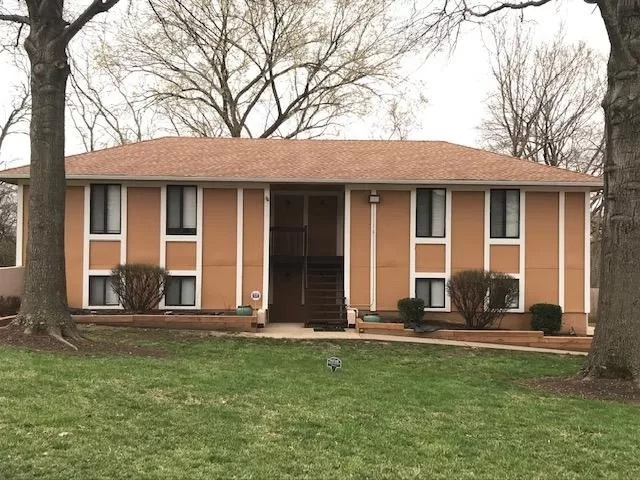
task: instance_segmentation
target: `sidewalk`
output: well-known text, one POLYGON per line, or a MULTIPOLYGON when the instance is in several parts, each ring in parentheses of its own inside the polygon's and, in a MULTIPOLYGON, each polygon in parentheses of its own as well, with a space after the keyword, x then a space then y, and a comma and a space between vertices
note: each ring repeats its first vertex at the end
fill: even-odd
POLYGON ((243 333, 239 335, 261 338, 314 340, 334 339, 349 340, 361 340, 429 344, 457 346, 471 348, 479 348, 516 351, 570 355, 585 356, 586 352, 568 351, 562 350, 508 345, 472 342, 466 342, 426 338, 406 337, 389 335, 361 334, 355 329, 347 329, 343 332, 316 332, 310 328, 304 328, 302 324, 290 323, 274 323, 268 325, 257 333, 243 333))

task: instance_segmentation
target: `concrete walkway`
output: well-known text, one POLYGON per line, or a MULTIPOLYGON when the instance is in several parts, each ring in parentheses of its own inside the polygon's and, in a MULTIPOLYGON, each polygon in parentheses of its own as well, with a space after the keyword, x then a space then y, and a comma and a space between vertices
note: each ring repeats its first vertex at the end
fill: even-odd
POLYGON ((316 332, 310 328, 304 328, 303 324, 293 323, 274 323, 268 325, 257 333, 243 333, 239 335, 262 338, 313 340, 335 339, 348 340, 359 340, 393 342, 428 344, 457 346, 471 348, 479 348, 528 352, 547 353, 569 355, 586 356, 585 352, 570 351, 509 345, 435 339, 372 334, 361 334, 355 329, 347 329, 343 332, 316 332))

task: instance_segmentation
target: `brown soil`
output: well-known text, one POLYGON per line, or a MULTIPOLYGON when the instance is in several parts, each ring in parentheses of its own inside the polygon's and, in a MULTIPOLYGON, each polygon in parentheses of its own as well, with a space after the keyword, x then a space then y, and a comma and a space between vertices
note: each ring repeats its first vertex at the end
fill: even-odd
POLYGON ((88 356, 105 354, 112 355, 130 355, 154 357, 169 357, 169 351, 139 346, 133 343, 117 341, 121 338, 116 334, 113 341, 102 339, 91 338, 91 328, 79 328, 83 338, 76 341, 71 341, 79 350, 75 350, 50 336, 41 334, 25 335, 22 329, 10 326, 0 328, 0 345, 7 345, 25 348, 36 351, 62 352, 74 355, 88 356))
POLYGON ((564 378, 538 379, 527 382, 527 385, 557 394, 563 395, 576 396, 589 399, 621 401, 627 403, 640 404, 640 390, 634 382, 627 380, 605 379, 586 379, 573 377, 571 378, 564 378))

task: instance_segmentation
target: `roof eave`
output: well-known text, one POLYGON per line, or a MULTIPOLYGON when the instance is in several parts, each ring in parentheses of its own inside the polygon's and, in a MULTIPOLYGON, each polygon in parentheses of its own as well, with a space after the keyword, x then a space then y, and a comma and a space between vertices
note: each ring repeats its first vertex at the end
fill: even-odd
MULTIPOLYGON (((426 179, 422 180, 392 179, 355 179, 333 178, 329 179, 307 178, 251 178, 229 177, 148 176, 114 175, 78 175, 72 174, 66 176, 67 180, 123 181, 152 181, 175 182, 213 182, 236 183, 290 183, 297 184, 301 183, 312 184, 358 184, 373 185, 378 184, 401 185, 415 185, 419 184, 444 185, 484 186, 488 185, 511 186, 540 186, 588 188, 592 190, 598 190, 603 188, 603 181, 596 179, 592 181, 520 180, 476 180, 454 179, 426 179)), ((0 180, 12 183, 19 183, 30 178, 28 174, 9 175, 5 176, 0 172, 0 180)))

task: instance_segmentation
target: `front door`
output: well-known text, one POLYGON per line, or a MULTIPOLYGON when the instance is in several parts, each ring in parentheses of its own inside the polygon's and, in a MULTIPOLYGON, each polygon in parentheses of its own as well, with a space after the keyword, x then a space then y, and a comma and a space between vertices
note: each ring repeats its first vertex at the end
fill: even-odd
POLYGON ((300 229, 304 226, 304 196, 278 193, 274 197, 274 207, 272 225, 274 234, 271 239, 275 243, 272 249, 274 255, 271 259, 271 292, 270 321, 277 322, 297 323, 304 322, 303 289, 303 268, 300 243, 296 238, 301 234, 295 230, 300 229))

